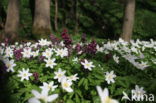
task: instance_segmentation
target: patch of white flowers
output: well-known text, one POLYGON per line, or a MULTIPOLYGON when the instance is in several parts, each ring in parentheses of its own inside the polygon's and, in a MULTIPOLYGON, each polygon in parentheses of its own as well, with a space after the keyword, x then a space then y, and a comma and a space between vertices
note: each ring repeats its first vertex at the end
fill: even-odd
POLYGON ((78 74, 73 75, 69 76, 67 76, 65 75, 66 71, 63 71, 60 67, 59 70, 56 72, 54 72, 55 76, 54 75, 54 79, 57 79, 59 83, 61 83, 62 88, 66 91, 69 92, 73 92, 73 89, 71 87, 73 83, 73 81, 77 81, 79 78, 77 76, 78 74))
MULTIPOLYGON (((6 46, 4 43, 1 43, 0 52, 0 59, 4 62, 7 69, 6 71, 8 72, 18 72, 17 77, 19 77, 21 81, 28 80, 29 80, 32 75, 33 75, 31 69, 32 68, 20 68, 17 70, 19 71, 15 70, 16 64, 17 65, 15 60, 14 59, 15 55, 14 54, 14 50, 22 49, 22 59, 31 59, 31 57, 44 57, 43 62, 44 60, 45 66, 45 67, 53 69, 53 71, 55 67, 54 75, 54 79, 60 84, 60 86, 64 91, 69 92, 73 92, 74 90, 72 87, 73 83, 77 81, 79 79, 78 75, 80 75, 78 73, 68 76, 66 75, 67 71, 57 67, 58 62, 57 58, 64 58, 68 56, 69 52, 64 43, 62 42, 58 45, 62 47, 57 48, 53 46, 51 42, 46 39, 42 39, 37 42, 37 43, 32 44, 34 43, 29 42, 24 44, 20 44, 16 42, 15 45, 6 46), (43 47, 45 48, 41 50, 42 46, 43 47)), ((156 42, 151 39, 151 42, 136 40, 137 41, 131 40, 130 43, 126 42, 121 39, 117 40, 119 41, 108 41, 107 43, 103 43, 102 46, 98 45, 96 46, 97 52, 108 54, 113 51, 117 51, 116 52, 112 57, 112 58, 118 66, 121 63, 120 59, 123 58, 131 63, 132 65, 141 70, 145 70, 146 68, 150 67, 150 60, 143 59, 147 57, 144 55, 144 51, 151 49, 151 51, 155 52, 156 50, 156 42)), ((43 84, 41 87, 40 85, 41 93, 35 90, 32 90, 33 97, 28 100, 29 103, 40 103, 44 101, 46 103, 51 102, 58 98, 58 94, 52 94, 50 95, 48 94, 56 90, 55 89, 59 88, 59 85, 55 85, 54 81, 43 82, 43 84)), ((97 90, 101 100, 101 103, 119 103, 118 101, 109 97, 109 93, 108 88, 102 89, 101 87, 97 86, 97 90)), ((115 83, 116 74, 115 74, 113 70, 109 72, 107 71, 104 76, 107 83, 108 84, 115 83)), ((86 69, 90 71, 96 67, 93 62, 86 59, 80 62, 84 69, 86 69)), ((136 84, 135 90, 134 88, 132 91, 137 99, 144 99, 142 98, 145 92, 142 86, 140 89, 136 84)), ((79 63, 79 61, 80 61, 78 57, 74 57, 72 60, 73 63, 79 63)), ((123 99, 128 99, 127 93, 123 92, 124 96, 123 99)), ((152 63, 156 65, 156 58, 152 58, 152 63)), ((81 52, 80 50, 78 54, 82 54, 82 50, 81 52)), ((85 44, 81 43, 80 43, 81 46, 85 44)), ((71 48, 75 48, 76 46, 75 45, 71 48)))

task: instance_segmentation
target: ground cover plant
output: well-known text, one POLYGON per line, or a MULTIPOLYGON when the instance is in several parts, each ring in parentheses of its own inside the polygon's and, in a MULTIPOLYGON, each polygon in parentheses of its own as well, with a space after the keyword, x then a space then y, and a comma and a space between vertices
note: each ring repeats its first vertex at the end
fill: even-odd
POLYGON ((36 42, 30 42, 20 43, 16 42, 16 43, 10 46, 7 42, 1 43, 0 49, 1 69, 1 73, 0 77, 1 81, 1 84, 6 84, 0 86, 2 89, 0 91, 1 92, 0 97, 3 103, 53 103, 119 103, 133 103, 140 102, 138 103, 152 102, 154 103, 154 99, 156 85, 156 41, 151 40, 149 41, 131 40, 130 43, 126 42, 121 39, 117 41, 113 41, 107 40, 105 42, 101 41, 97 42, 96 39, 91 40, 87 40, 84 34, 78 42, 73 41, 66 30, 61 34, 61 38, 58 38, 53 35, 51 35, 49 40, 45 39, 41 39, 36 42))

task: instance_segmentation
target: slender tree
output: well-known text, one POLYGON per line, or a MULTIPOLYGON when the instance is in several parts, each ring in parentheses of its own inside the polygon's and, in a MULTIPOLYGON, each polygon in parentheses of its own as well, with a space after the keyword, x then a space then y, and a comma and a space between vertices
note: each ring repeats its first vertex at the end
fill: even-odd
POLYGON ((59 30, 58 29, 58 0, 55 0, 55 14, 54 23, 55 31, 59 30))
POLYGON ((18 28, 19 24, 19 6, 20 0, 9 0, 9 2, 7 12, 7 16, 5 26, 5 31, 4 29, 5 33, 5 37, 9 38, 11 41, 15 41, 15 40, 17 37, 18 28))
POLYGON ((35 37, 41 37, 39 36, 45 37, 43 36, 48 35, 51 33, 51 29, 50 14, 50 2, 52 1, 48 0, 35 0, 35 12, 33 26, 33 34, 37 34, 38 36, 35 37))
POLYGON ((122 34, 121 36, 124 40, 129 42, 131 38, 133 30, 134 19, 135 15, 135 2, 137 1, 133 0, 127 0, 124 2, 125 6, 124 17, 123 23, 122 34))

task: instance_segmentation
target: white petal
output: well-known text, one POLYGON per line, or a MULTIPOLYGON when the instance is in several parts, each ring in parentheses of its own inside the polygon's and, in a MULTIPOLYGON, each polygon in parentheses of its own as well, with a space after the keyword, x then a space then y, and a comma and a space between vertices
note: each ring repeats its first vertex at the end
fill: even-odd
POLYGON ((67 92, 73 92, 73 90, 70 86, 69 88, 65 88, 67 92))
POLYGON ((58 98, 58 94, 55 94, 48 96, 48 102, 52 102, 53 101, 57 98, 58 98))
POLYGON ((96 86, 98 93, 100 97, 100 98, 104 98, 102 97, 103 95, 103 91, 101 87, 100 86, 96 86))
POLYGON ((28 103, 41 103, 38 99, 34 98, 30 98, 28 101, 28 103))
POLYGON ((42 89, 42 90, 41 94, 45 96, 47 96, 49 91, 48 89, 42 89))
POLYGON ((116 100, 112 99, 110 103, 120 103, 116 100))
POLYGON ((40 93, 38 91, 34 90, 31 91, 33 95, 37 98, 41 97, 40 96, 40 93))
POLYGON ((124 95, 121 100, 122 100, 126 99, 130 101, 130 99, 127 94, 123 91, 123 95, 124 95))
POLYGON ((105 88, 103 92, 103 97, 108 97, 109 96, 109 92, 107 88, 105 88))

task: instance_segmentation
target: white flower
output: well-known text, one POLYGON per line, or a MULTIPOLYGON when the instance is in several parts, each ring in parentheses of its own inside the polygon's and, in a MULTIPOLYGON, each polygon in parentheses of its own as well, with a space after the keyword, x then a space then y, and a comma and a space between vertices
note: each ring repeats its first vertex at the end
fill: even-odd
POLYGON ((131 53, 131 49, 129 49, 129 48, 125 46, 120 49, 127 53, 131 53))
POLYGON ((60 44, 60 46, 64 47, 65 45, 63 41, 61 41, 60 44))
POLYGON ((51 69, 56 65, 57 65, 55 62, 56 59, 55 58, 51 59, 49 58, 44 60, 46 63, 46 67, 50 67, 51 69))
POLYGON ((142 51, 144 51, 146 49, 145 46, 142 46, 142 51))
POLYGON ((107 50, 108 50, 112 51, 113 49, 113 47, 111 43, 109 42, 106 43, 108 44, 104 44, 103 48, 107 50))
POLYGON ((57 88, 59 86, 55 85, 54 86, 54 82, 52 80, 49 84, 45 82, 43 82, 43 86, 40 86, 41 89, 45 89, 49 90, 54 91, 56 87, 57 88))
POLYGON ((49 41, 46 40, 48 39, 42 39, 40 40, 39 41, 39 45, 42 46, 48 46, 52 43, 49 41))
POLYGON ((78 58, 76 57, 71 61, 76 62, 78 62, 78 58))
POLYGON ((57 97, 58 99, 58 94, 49 95, 48 97, 48 93, 49 91, 45 89, 43 89, 40 94, 38 91, 34 90, 32 90, 32 95, 33 93, 34 97, 29 99, 28 102, 29 103, 43 103, 39 100, 41 100, 45 103, 51 102, 49 103, 53 102, 57 97))
POLYGON ((65 49, 59 49, 55 50, 56 54, 56 56, 60 56, 62 58, 66 56, 68 56, 68 52, 67 48, 63 48, 65 49))
POLYGON ((112 72, 106 72, 105 79, 109 85, 112 81, 113 84, 115 82, 114 79, 116 76, 114 73, 114 71, 110 71, 112 72))
POLYGON ((33 48, 37 48, 39 44, 37 43, 33 44, 29 47, 33 48))
POLYGON ((143 70, 149 66, 147 62, 145 62, 141 61, 141 62, 138 66, 139 69, 143 70))
POLYGON ((46 49, 45 52, 42 53, 42 56, 45 56, 47 58, 51 58, 52 54, 53 54, 52 49, 48 48, 50 49, 46 49))
POLYGON ((133 47, 131 47, 131 51, 137 54, 138 54, 138 52, 137 48, 133 47))
POLYGON ((119 57, 115 55, 113 55, 114 62, 115 61, 118 65, 119 61, 119 57))
POLYGON ((1 46, 0 48, 0 54, 1 56, 4 52, 4 50, 1 46))
POLYGON ((105 50, 104 52, 105 54, 109 54, 109 51, 105 50))
POLYGON ((72 82, 65 77, 63 79, 62 77, 61 84, 62 88, 68 92, 73 92, 73 89, 71 88, 72 82))
POLYGON ((128 42, 125 41, 121 38, 120 37, 118 42, 124 46, 128 45, 128 42))
POLYGON ((129 100, 130 102, 130 99, 127 94, 123 91, 123 96, 121 100, 129 100))
POLYGON ((78 52, 79 55, 83 53, 82 49, 81 51, 78 52))
POLYGON ((19 71, 19 74, 16 76, 21 77, 21 81, 25 80, 23 79, 29 80, 29 77, 32 76, 32 73, 29 73, 29 69, 26 69, 26 71, 23 67, 22 71, 19 71))
POLYGON ((33 57, 37 57, 39 54, 39 50, 35 51, 33 51, 32 54, 33 57))
POLYGON ((100 97, 101 103, 119 103, 117 100, 113 99, 112 100, 109 96, 109 92, 107 88, 106 87, 103 91, 102 88, 99 86, 95 87, 97 88, 98 93, 100 97))
POLYGON ((133 63, 131 64, 135 63, 135 60, 138 59, 136 56, 129 54, 124 55, 122 56, 131 63, 133 63))
POLYGON ((155 59, 151 61, 154 62, 152 63, 156 64, 156 59, 155 59))
POLYGON ((14 68, 16 65, 14 62, 14 60, 5 59, 3 60, 7 68, 7 72, 11 72, 9 71, 14 72, 14 68))
POLYGON ((5 57, 11 57, 12 59, 13 55, 13 49, 9 47, 6 47, 5 53, 5 57))
POLYGON ((94 69, 95 65, 94 67, 93 62, 88 62, 85 58, 84 62, 81 62, 81 64, 85 67, 83 68, 87 69, 91 71, 93 67, 94 69))
POLYGON ((96 47, 96 48, 98 52, 103 52, 104 48, 99 46, 98 44, 96 47))
POLYGON ((5 47, 5 43, 1 43, 1 46, 5 47))
POLYGON ((31 42, 27 42, 25 45, 28 47, 30 47, 32 43, 31 42))
POLYGON ((76 74, 74 75, 68 77, 67 76, 68 80, 75 81, 80 78, 76 76, 79 74, 76 74))
POLYGON ((23 52, 20 53, 22 53, 24 58, 29 58, 33 55, 32 54, 31 48, 24 48, 23 52))
POLYGON ((56 72, 54 72, 55 76, 54 79, 58 79, 58 82, 61 82, 62 78, 66 77, 65 76, 66 71, 62 71, 60 67, 59 70, 56 72))
POLYGON ((139 88, 138 84, 137 86, 136 84, 135 89, 132 90, 132 95, 135 99, 139 101, 144 99, 144 94, 147 92, 143 90, 143 87, 139 88))
POLYGON ((15 46, 18 46, 20 44, 17 42, 15 42, 15 46))
POLYGON ((20 43, 19 47, 22 48, 25 46, 21 44, 20 43))

